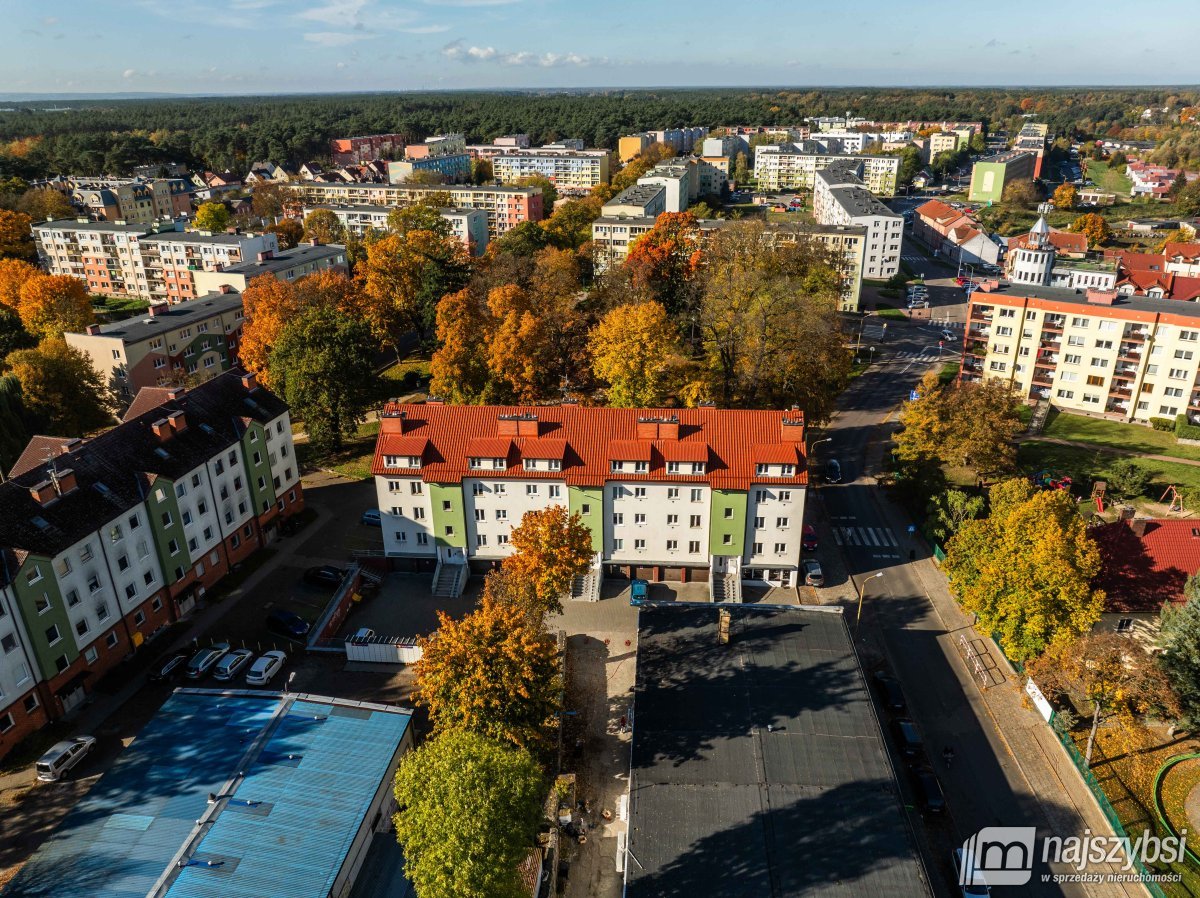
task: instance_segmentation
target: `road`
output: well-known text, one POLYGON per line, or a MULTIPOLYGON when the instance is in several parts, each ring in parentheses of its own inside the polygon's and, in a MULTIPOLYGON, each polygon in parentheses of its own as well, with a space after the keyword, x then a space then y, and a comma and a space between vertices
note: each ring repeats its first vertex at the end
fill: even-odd
MULTIPOLYGON (((835 456, 841 463, 844 482, 815 489, 814 513, 825 516, 838 546, 822 546, 823 551, 841 551, 854 588, 865 585, 864 609, 859 639, 865 667, 890 671, 901 681, 908 701, 908 714, 917 723, 946 794, 950 817, 915 823, 936 886, 945 895, 956 894, 950 856, 952 849, 984 826, 1037 825, 1040 834, 1071 834, 1062 830, 1063 820, 1079 821, 1078 812, 1064 797, 1035 791, 990 711, 960 652, 959 637, 975 635, 967 628, 949 634, 909 554, 924 560, 927 551, 905 528, 906 521, 873 481, 883 455, 882 427, 926 371, 937 363, 939 326, 896 321, 875 341, 875 364, 844 392, 832 423, 813 438, 814 469, 819 473, 825 460, 835 456), (939 756, 946 745, 954 749, 956 759, 948 770, 939 756)), ((997 894, 1019 891, 1021 895, 1068 896, 1110 894, 1107 889, 1071 884, 1041 883, 1037 867, 1032 882, 1017 889, 994 889, 997 894)), ((961 318, 961 291, 935 292, 933 314, 961 318), (948 309, 943 303, 957 301, 958 309, 948 309)), ((898 764, 902 781, 909 782, 902 765, 898 764)))

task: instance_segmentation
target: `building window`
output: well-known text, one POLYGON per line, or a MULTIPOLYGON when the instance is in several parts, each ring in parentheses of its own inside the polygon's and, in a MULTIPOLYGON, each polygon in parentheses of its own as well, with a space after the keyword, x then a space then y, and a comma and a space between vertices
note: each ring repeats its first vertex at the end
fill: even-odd
POLYGON ((580 507, 580 515, 586 516, 590 514, 591 508, 590 503, 583 503, 580 507))
POLYGON ((679 489, 675 487, 672 487, 667 489, 667 496, 668 500, 677 500, 679 497, 679 489))
POLYGON ((427 545, 428 538, 426 533, 417 533, 417 544, 423 546, 427 545))
POLYGON ((48 646, 52 646, 61 640, 61 634, 57 625, 53 624, 45 630, 44 633, 48 646))
POLYGON ((452 525, 446 525, 445 530, 445 536, 454 536, 454 529, 452 525))
POLYGON ((700 541, 689 541, 688 546, 688 552, 691 554, 698 554, 700 551, 700 541))
POLYGON ((646 544, 644 539, 634 539, 634 551, 644 551, 646 544))
POLYGON ((615 538, 613 541, 613 546, 614 552, 618 552, 623 550, 623 538, 615 538))
POLYGON ((115 631, 110 631, 105 638, 105 644, 109 649, 114 648, 117 646, 119 639, 115 631))
POLYGON ((623 524, 623 513, 614 513, 612 518, 614 526, 623 524))
POLYGON ((483 547, 487 545, 487 536, 484 534, 478 534, 476 539, 477 541, 477 547, 483 547))
POLYGON ((5 712, 0 718, 0 733, 6 733, 15 727, 15 722, 11 712, 5 712))
POLYGON ((732 545, 732 534, 724 534, 722 540, 722 545, 732 545))
POLYGON ((556 485, 551 485, 548 487, 549 493, 549 497, 552 499, 560 498, 561 495, 560 490, 560 486, 556 485))
POLYGON ((539 493, 538 485, 534 484, 526 484, 526 496, 535 496, 539 493))
POLYGON ((35 599, 35 608, 36 612, 39 616, 48 612, 52 608, 51 603, 47 595, 43 593, 43 594, 35 599))
POLYGON ((146 622, 146 616, 144 612, 139 609, 134 615, 134 621, 135 627, 140 627, 146 622))
POLYGON ((703 490, 700 488, 692 488, 690 496, 692 502, 701 502, 703 499, 703 490))
POLYGON ((763 548, 763 544, 760 542, 754 542, 752 548, 752 554, 757 555, 762 554, 763 548))
POLYGON ((634 498, 645 498, 647 493, 646 487, 635 487, 633 491, 634 498))
POLYGON ((666 544, 666 548, 668 552, 673 552, 678 550, 678 540, 668 540, 666 544))
POLYGON ((419 495, 423 494, 423 483, 419 481, 410 482, 410 493, 413 495, 419 495))
POLYGON ((775 543, 774 548, 775 553, 780 555, 785 554, 787 548, 786 543, 775 543))
POLYGON ((678 515, 674 514, 669 514, 667 517, 667 526, 677 526, 678 522, 678 515))

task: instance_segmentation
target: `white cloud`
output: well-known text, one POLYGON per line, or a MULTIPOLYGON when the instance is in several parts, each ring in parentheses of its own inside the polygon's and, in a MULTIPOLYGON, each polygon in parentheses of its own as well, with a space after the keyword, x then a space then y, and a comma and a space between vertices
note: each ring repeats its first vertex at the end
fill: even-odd
POLYGON ((360 24, 360 13, 367 4, 367 0, 327 0, 323 5, 313 7, 297 14, 300 19, 345 27, 360 24))
POLYGON ((336 69, 343 69, 347 68, 347 63, 343 61, 336 62, 336 69))
POLYGON ((551 67, 569 66, 582 67, 607 64, 609 60, 605 57, 589 57, 572 52, 564 53, 546 52, 541 54, 528 51, 501 52, 492 47, 468 46, 460 39, 445 45, 441 51, 444 57, 454 61, 469 62, 481 62, 494 61, 502 65, 516 67, 526 66, 551 67))
POLYGON ((450 26, 446 25, 431 24, 431 25, 403 27, 395 29, 401 32, 415 35, 426 34, 442 33, 450 30, 450 26))
POLYGON ((307 32, 303 35, 305 41, 327 47, 341 47, 373 36, 365 33, 328 32, 307 32))
POLYGON ((127 79, 131 79, 135 77, 138 73, 135 69, 130 68, 123 71, 123 78, 127 79))

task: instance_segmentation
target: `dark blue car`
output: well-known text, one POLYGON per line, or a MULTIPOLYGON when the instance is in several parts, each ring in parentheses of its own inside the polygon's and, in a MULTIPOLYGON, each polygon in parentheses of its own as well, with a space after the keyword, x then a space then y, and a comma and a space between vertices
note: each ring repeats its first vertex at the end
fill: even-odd
POLYGON ((298 615, 285 609, 278 608, 270 611, 267 618, 267 628, 273 632, 286 637, 298 640, 304 640, 310 629, 310 624, 298 615))

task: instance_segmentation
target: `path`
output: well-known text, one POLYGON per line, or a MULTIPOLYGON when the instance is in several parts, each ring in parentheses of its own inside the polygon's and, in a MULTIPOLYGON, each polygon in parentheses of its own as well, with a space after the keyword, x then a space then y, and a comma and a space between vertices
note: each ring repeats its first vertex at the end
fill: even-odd
POLYGON ((1125 449, 1094 443, 1042 436, 1021 435, 1016 438, 1016 442, 1041 442, 1070 447, 1096 451, 1115 455, 1131 457, 1168 463, 1172 463, 1196 467, 1200 467, 1200 460, 1153 454, 1146 454, 1136 450, 1125 449))

